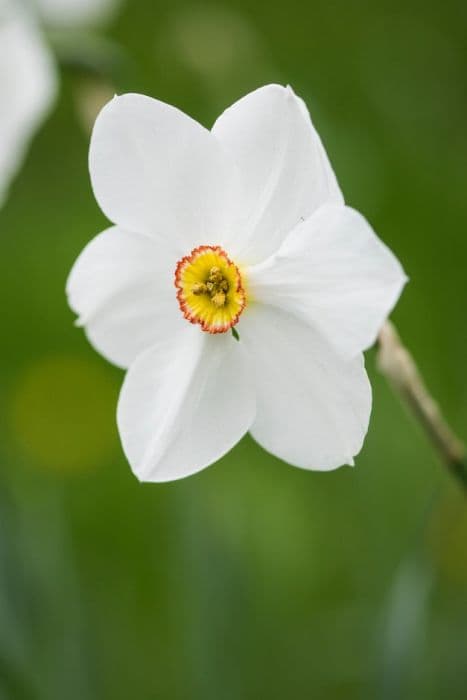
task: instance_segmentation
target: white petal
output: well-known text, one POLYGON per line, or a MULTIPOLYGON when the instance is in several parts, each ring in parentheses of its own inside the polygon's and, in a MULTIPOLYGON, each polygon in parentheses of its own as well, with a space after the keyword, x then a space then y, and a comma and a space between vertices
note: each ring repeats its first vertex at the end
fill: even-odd
POLYGON ((67 282, 67 293, 70 306, 79 316, 78 325, 84 326, 91 343, 102 355, 118 366, 127 367, 144 350, 151 346, 162 333, 169 333, 180 324, 185 323, 178 306, 173 280, 176 257, 166 242, 140 234, 130 234, 115 227, 100 234, 87 245, 76 261, 67 282))
POLYGON ((254 419, 255 403, 242 345, 229 334, 212 336, 186 323, 185 331, 175 337, 164 337, 160 342, 137 359, 126 375, 118 406, 118 424, 123 447, 134 472, 141 481, 165 481, 178 479, 199 471, 217 460, 230 450, 246 432, 254 419))
POLYGON ((115 98, 105 106, 97 118, 92 136, 90 151, 90 172, 95 195, 102 209, 110 220, 128 230, 143 233, 164 235, 178 242, 181 254, 187 254, 193 247, 203 244, 215 244, 237 227, 239 181, 235 166, 209 131, 175 108, 159 101, 142 95, 129 94, 115 98))
POLYGON ((247 207, 249 223, 238 235, 235 247, 245 263, 253 263, 263 259, 277 250, 282 241, 292 228, 326 201, 344 202, 334 174, 319 137, 313 126, 304 102, 296 97, 292 90, 278 85, 270 85, 259 89, 241 99, 223 113, 213 127, 213 133, 230 152, 240 168, 246 189, 250 197, 247 207))
POLYGON ((254 378, 257 394, 257 418, 251 430, 253 437, 267 450, 290 464, 307 469, 326 470, 353 463, 353 458, 360 450, 367 430, 371 406, 371 389, 364 367, 362 355, 345 362, 306 325, 279 310, 258 304, 247 309, 238 327, 241 343, 245 343, 253 360, 254 378))
POLYGON ((5 196, 9 184, 21 165, 30 141, 52 103, 56 92, 56 75, 52 58, 43 42, 38 29, 25 13, 8 3, 1 3, 0 8, 0 91, 1 95, 0 118, 0 204, 5 196))
POLYGON ((407 279, 398 260, 376 235, 366 220, 356 211, 344 206, 324 205, 289 235, 276 255, 246 272, 252 297, 277 306, 297 316, 323 335, 344 356, 356 355, 373 344, 380 328, 397 301, 407 279))
POLYGON ((112 14, 120 4, 120 0, 33 0, 44 22, 51 26, 64 27, 72 27, 99 24, 109 19, 112 14))

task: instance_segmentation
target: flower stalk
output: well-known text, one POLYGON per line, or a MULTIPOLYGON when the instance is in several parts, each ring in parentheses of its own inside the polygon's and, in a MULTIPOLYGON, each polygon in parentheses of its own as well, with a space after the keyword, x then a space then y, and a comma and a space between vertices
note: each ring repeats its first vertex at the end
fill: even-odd
POLYGON ((421 425, 446 467, 467 493, 467 458, 465 446, 446 421, 437 403, 433 398, 427 388, 413 357, 402 342, 393 324, 387 321, 383 326, 378 337, 378 351, 377 360, 378 368, 421 425))

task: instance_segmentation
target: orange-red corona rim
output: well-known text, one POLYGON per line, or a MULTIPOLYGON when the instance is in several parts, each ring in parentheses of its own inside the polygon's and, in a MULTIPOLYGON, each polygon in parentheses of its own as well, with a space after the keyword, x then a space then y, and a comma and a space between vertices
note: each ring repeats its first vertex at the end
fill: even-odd
POLYGON ((177 290, 177 298, 184 317, 193 324, 199 324, 202 330, 213 334, 226 332, 237 323, 246 304, 246 297, 239 269, 230 259, 224 250, 218 246, 202 245, 192 250, 190 255, 184 257, 178 262, 175 272, 175 286, 177 290))

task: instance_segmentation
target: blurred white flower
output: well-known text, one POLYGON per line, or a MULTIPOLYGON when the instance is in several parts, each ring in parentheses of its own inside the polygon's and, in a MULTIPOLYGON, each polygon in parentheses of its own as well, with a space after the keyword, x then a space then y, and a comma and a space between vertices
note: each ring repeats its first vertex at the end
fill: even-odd
POLYGON ((0 205, 5 196, 8 185, 20 166, 31 138, 41 122, 54 98, 56 90, 56 75, 52 57, 43 41, 33 17, 29 16, 22 7, 15 7, 4 0, 0 0, 0 89, 2 96, 0 107, 0 205))
POLYGON ((58 27, 62 28, 95 25, 107 20, 114 11, 120 0, 30 0, 46 25, 53 27, 58 27))
POLYGON ((326 471, 354 461, 366 433, 371 407, 371 392, 361 352, 373 343, 382 324, 400 294, 406 279, 399 263, 360 214, 346 206, 329 162, 303 102, 288 88, 271 85, 250 93, 222 114, 210 132, 172 106, 138 94, 115 97, 98 116, 91 141, 90 172, 96 199, 114 225, 91 241, 75 263, 67 284, 69 302, 94 347, 113 363, 128 369, 118 404, 118 424, 123 446, 134 473, 143 481, 166 481, 193 474, 223 456, 248 430, 264 448, 295 466, 326 471))
POLYGON ((6 196, 8 186, 20 167, 30 142, 52 105, 57 91, 57 75, 54 58, 42 32, 40 22, 42 13, 43 20, 66 27, 96 20, 103 17, 116 0, 37 0, 33 3, 26 0, 0 0, 0 91, 2 98, 0 105, 0 206, 6 196))

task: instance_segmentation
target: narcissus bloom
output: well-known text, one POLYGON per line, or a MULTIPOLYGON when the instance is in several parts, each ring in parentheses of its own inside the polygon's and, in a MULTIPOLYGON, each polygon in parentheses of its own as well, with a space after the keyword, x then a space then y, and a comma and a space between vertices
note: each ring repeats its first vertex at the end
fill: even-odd
POLYGON ((64 27, 79 26, 103 19, 116 4, 117 0, 0 0, 0 93, 2 97, 0 105, 0 206, 6 195, 11 181, 20 167, 30 142, 52 105, 57 91, 57 73, 53 54, 49 47, 43 30, 44 26, 64 27))
POLYGON ((123 447, 135 474, 143 481, 166 481, 193 474, 225 455, 248 430, 262 447, 295 466, 326 471, 353 462, 366 434, 371 407, 371 392, 361 352, 371 345, 407 280, 396 258, 378 238, 361 215, 346 206, 327 156, 303 102, 288 88, 272 84, 251 93, 226 110, 209 131, 173 107, 143 95, 129 94, 114 98, 97 117, 90 148, 90 171, 94 193, 103 211, 114 225, 91 241, 78 258, 66 285, 70 304, 94 347, 113 363, 128 369, 119 400, 117 419, 123 447))
POLYGON ((56 77, 53 59, 44 42, 34 18, 25 8, 11 0, 0 0, 0 89, 2 96, 0 107, 0 206, 5 196, 10 182, 18 170, 33 134, 45 116, 54 98, 56 91, 56 77))

